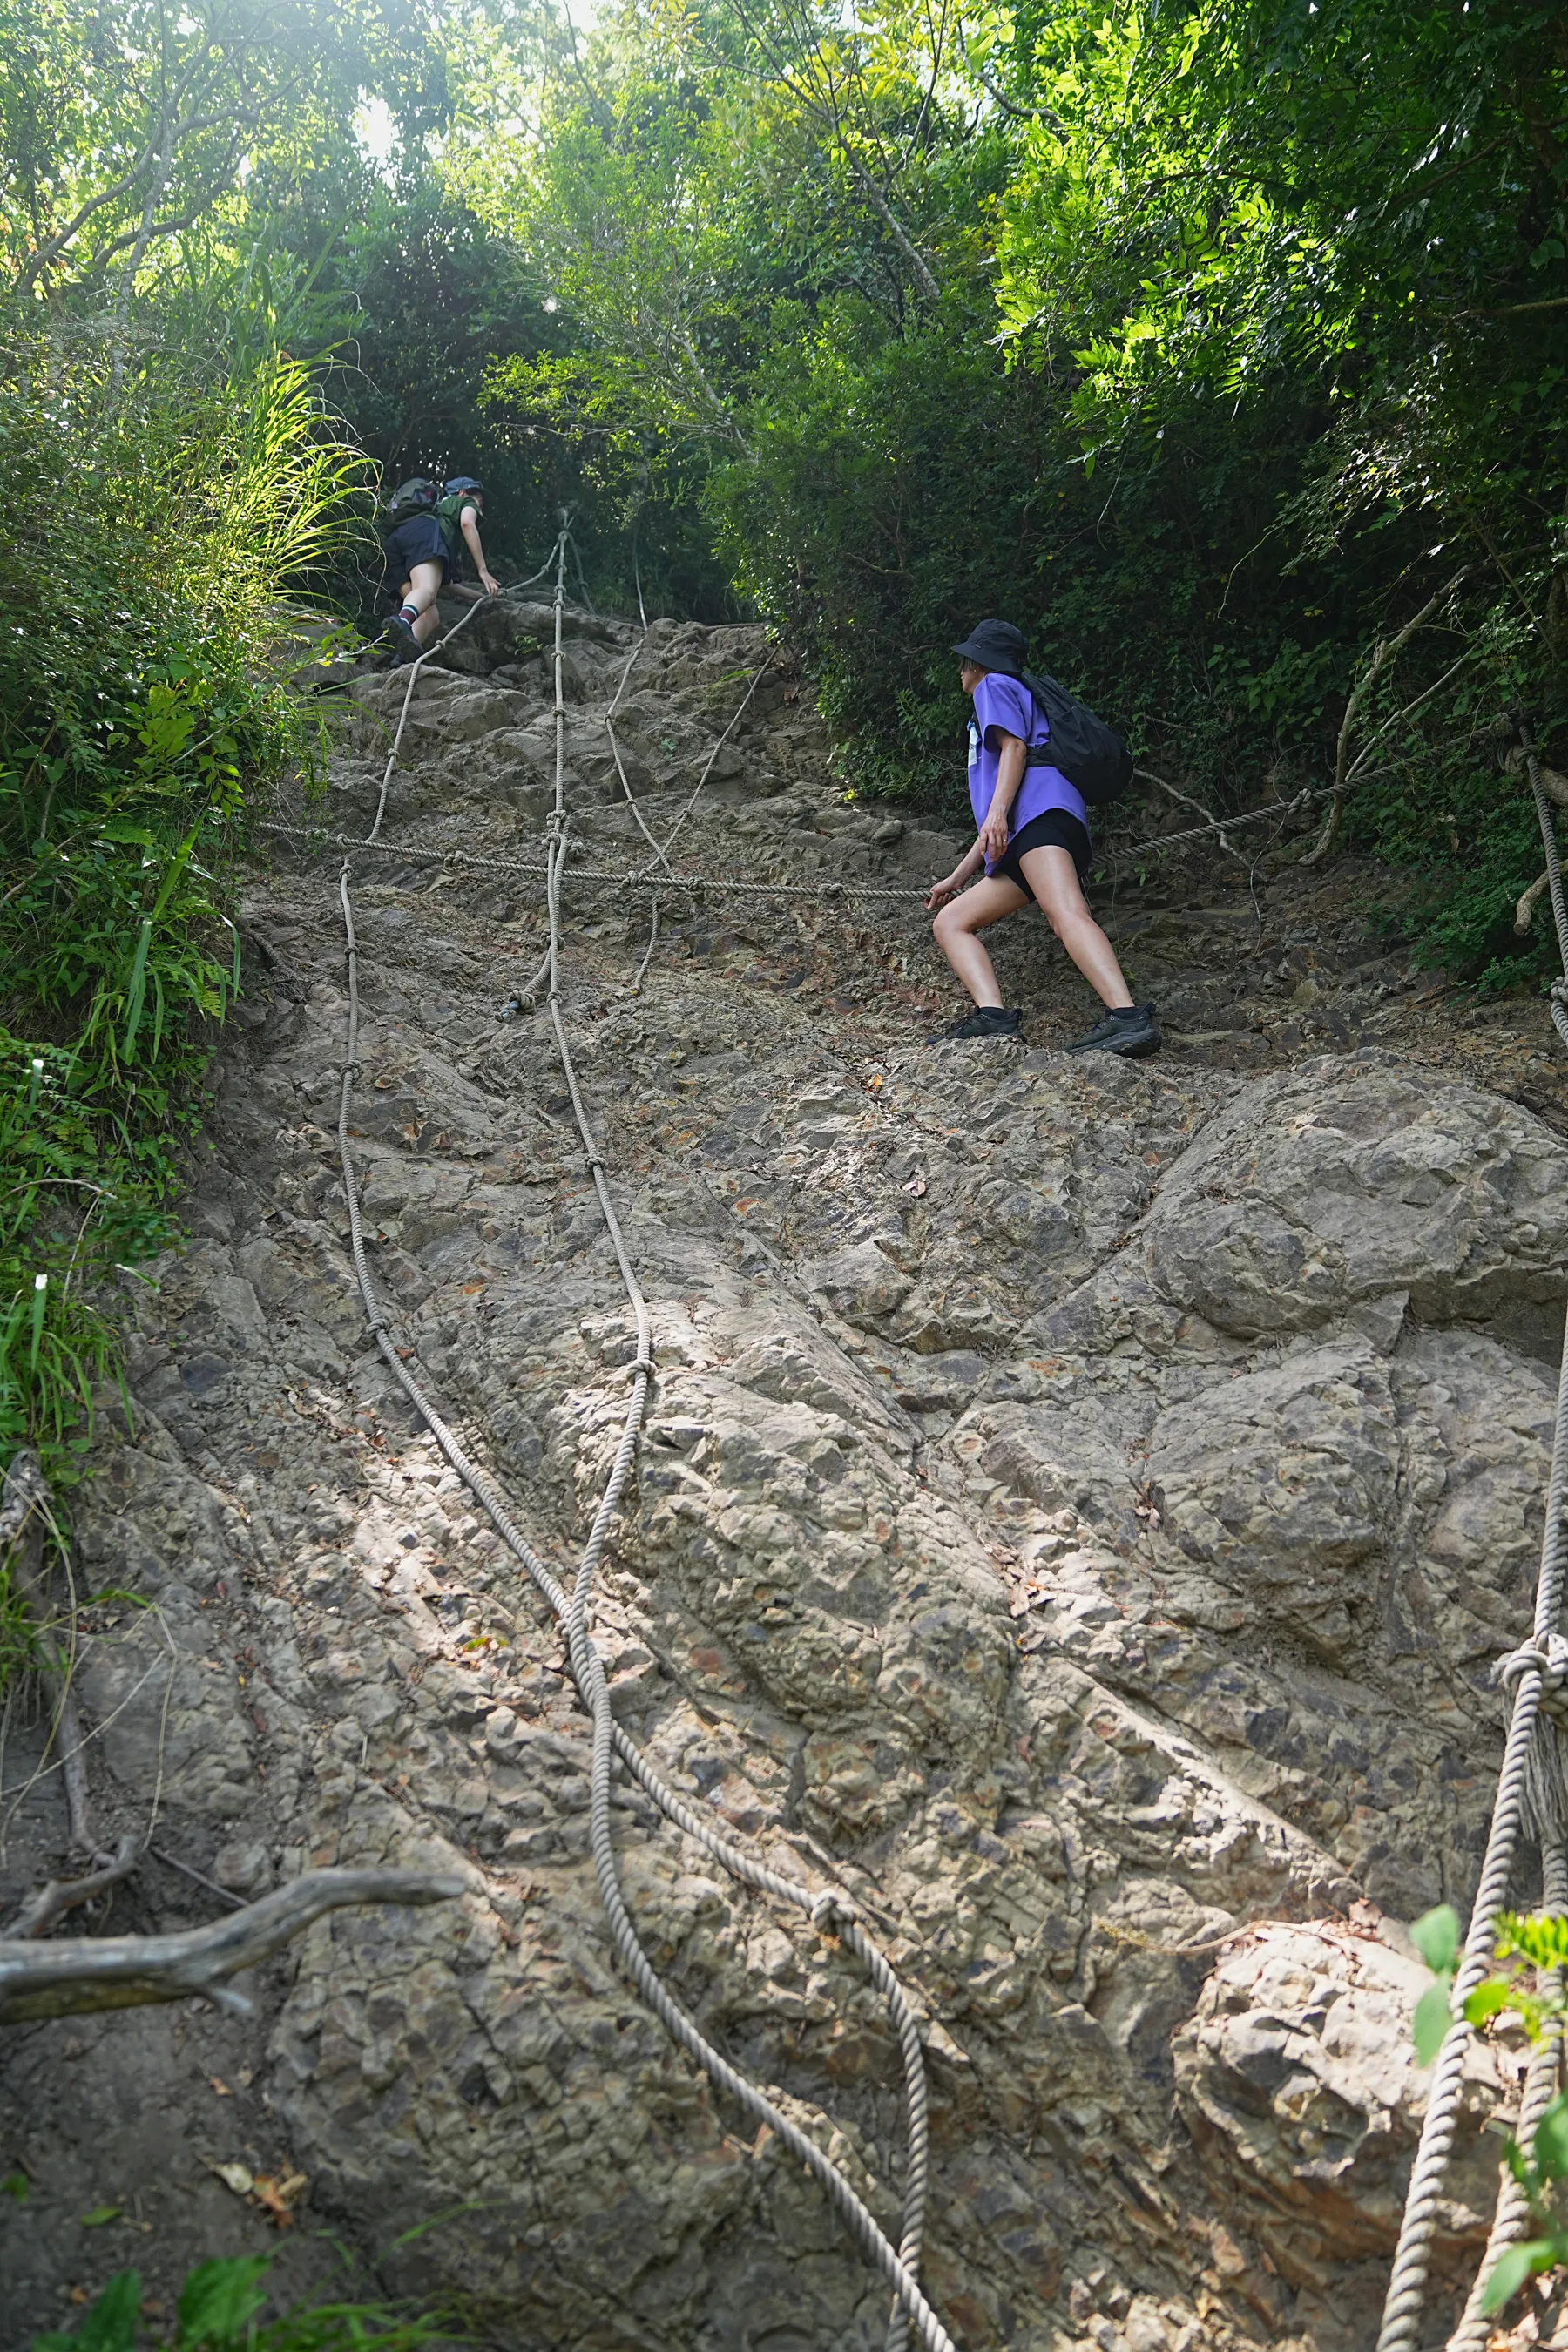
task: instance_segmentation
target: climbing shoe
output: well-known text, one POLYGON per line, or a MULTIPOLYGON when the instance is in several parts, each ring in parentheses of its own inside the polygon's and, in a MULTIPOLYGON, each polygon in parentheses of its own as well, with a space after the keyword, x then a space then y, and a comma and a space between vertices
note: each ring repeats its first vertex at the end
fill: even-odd
POLYGON ((1162 1041, 1153 1003, 1110 1011, 1086 1035, 1071 1043, 1066 1050, 1074 1054, 1102 1050, 1128 1057, 1141 1057, 1159 1051, 1162 1041))
POLYGON ((932 1042, 942 1042, 989 1038, 1018 1038, 1020 1034, 1021 1014, 1017 1009, 992 1007, 978 1007, 965 1019, 938 1033, 932 1042))

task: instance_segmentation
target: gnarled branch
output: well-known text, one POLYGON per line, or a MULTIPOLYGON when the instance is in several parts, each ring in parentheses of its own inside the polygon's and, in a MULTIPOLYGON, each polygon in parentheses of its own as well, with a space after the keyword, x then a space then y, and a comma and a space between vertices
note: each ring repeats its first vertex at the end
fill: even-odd
POLYGON ((225 1918, 196 1928, 169 1935, 72 1938, 50 1942, 0 1941, 0 2026, 68 2014, 203 1998, 231 2013, 248 2014, 250 2000, 227 1988, 229 1977, 270 1957, 324 1914, 335 1908, 374 1904, 425 1906, 455 1898, 464 1890, 460 1878, 408 1870, 331 1868, 309 1872, 225 1918))
MULTIPOLYGON (((330 1909, 369 1904, 426 1905, 453 1898, 464 1890, 458 1876, 383 1868, 331 1868, 310 1872, 216 1923, 170 1935, 38 1940, 62 1913, 110 1889, 132 1872, 142 1851, 135 1838, 123 1834, 111 1853, 100 1848, 92 1833, 79 1726, 66 1674, 58 1675, 55 1721, 71 1817, 72 1842, 89 1854, 92 1868, 77 1880, 50 1883, 33 1897, 0 1939, 0 2024, 199 1997, 235 2013, 248 2011, 248 2000, 226 1989, 228 1977, 269 1957, 330 1909)), ((0 1489, 0 1560, 36 1612, 44 1600, 37 1558, 50 1507, 49 1490, 36 1456, 25 1449, 14 1458, 0 1489)))
POLYGON ((1316 866, 1330 853, 1338 836, 1352 772, 1349 767, 1349 750, 1354 726, 1364 700, 1382 672, 1467 576, 1468 566, 1435 594, 1393 638, 1377 643, 1369 667, 1355 683, 1349 697, 1337 740, 1335 773, 1330 806, 1317 841, 1300 862, 1302 868, 1316 866))
POLYGON ((1521 896, 1516 906, 1514 927, 1515 933, 1521 936, 1529 933, 1531 928, 1535 907, 1549 887, 1550 876, 1544 870, 1521 896))

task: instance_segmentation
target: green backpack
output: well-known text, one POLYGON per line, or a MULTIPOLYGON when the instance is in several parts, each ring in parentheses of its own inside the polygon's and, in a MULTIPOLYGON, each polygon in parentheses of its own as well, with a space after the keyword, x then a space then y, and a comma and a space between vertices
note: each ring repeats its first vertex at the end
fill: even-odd
POLYGON ((384 510, 379 527, 383 537, 389 537, 405 522, 417 515, 435 512, 437 509, 437 492, 436 485, 426 478, 408 478, 395 489, 384 510))

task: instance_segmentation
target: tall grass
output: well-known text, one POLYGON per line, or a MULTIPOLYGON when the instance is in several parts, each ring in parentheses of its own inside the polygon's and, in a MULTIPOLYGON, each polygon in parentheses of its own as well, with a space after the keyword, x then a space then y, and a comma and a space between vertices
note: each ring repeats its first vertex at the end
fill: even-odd
POLYGON ((202 1076, 242 969, 226 886, 249 789, 315 760, 319 747, 304 707, 267 667, 280 611, 333 562, 363 504, 363 463, 332 429, 301 366, 274 356, 237 384, 195 382, 156 359, 135 380, 113 382, 98 343, 80 334, 68 341, 16 337, 0 387, 0 502, 11 553, 0 616, 0 1466, 24 1443, 37 1447, 54 1483, 69 1483, 89 1429, 92 1394, 116 1364, 112 1294, 121 1274, 167 1244, 182 1143, 200 1122, 202 1076))

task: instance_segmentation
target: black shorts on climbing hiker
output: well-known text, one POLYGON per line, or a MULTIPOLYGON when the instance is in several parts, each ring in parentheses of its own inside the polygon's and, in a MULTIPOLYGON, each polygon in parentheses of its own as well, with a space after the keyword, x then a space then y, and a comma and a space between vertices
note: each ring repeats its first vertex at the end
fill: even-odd
POLYGON ((935 913, 934 938, 976 1008, 963 1020, 939 1034, 942 1040, 1017 1037, 1021 1013, 1002 1004, 994 968, 978 936, 983 929, 1036 903, 1105 1006, 1105 1017, 1069 1049, 1139 1055, 1155 1051, 1161 1041, 1152 1006, 1136 1007, 1110 940, 1090 912, 1084 894, 1093 863, 1088 807, 1120 792, 1131 772, 1131 757, 1121 739, 1052 680, 1027 671, 1025 635, 1010 623, 991 618, 958 645, 962 685, 974 705, 969 730, 969 793, 977 837, 951 874, 933 884, 925 903, 935 913))
POLYGON ((444 579, 449 571, 451 560, 440 518, 433 509, 407 517, 384 539, 385 564, 383 586, 385 593, 395 600, 417 563, 440 562, 444 579))

